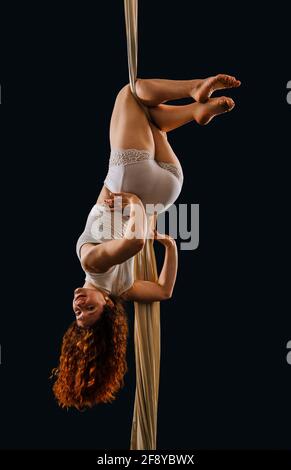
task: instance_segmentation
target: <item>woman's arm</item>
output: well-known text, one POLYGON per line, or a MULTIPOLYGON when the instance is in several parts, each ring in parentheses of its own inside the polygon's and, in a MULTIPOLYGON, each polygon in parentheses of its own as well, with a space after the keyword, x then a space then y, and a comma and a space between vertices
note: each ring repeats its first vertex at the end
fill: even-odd
POLYGON ((167 298, 171 297, 175 285, 178 265, 178 259, 177 248, 175 240, 168 236, 163 241, 159 241, 165 246, 166 251, 165 252, 164 262, 159 278, 158 283, 163 289, 165 293, 167 298))
POLYGON ((122 296, 125 300, 129 300, 149 303, 151 302, 169 299, 172 295, 176 279, 178 263, 177 247, 174 239, 167 235, 161 235, 156 232, 155 240, 156 239, 165 246, 165 254, 163 266, 157 282, 145 281, 139 280, 135 281, 132 287, 125 292, 122 296), (159 238, 164 237, 166 238, 159 238))
MULTIPOLYGON (((129 207, 129 218, 126 230, 122 239, 117 239, 108 241, 95 245, 86 245, 81 251, 81 262, 85 271, 98 273, 105 272, 114 265, 122 263, 139 252, 143 248, 146 230, 146 219, 144 207, 141 201, 136 195, 129 193, 114 193, 122 196, 122 209, 125 205, 129 207), (134 231, 135 237, 131 237, 134 231), (138 228, 136 225, 138 222, 138 228)), ((107 199, 107 206, 114 210, 112 199, 107 199)))

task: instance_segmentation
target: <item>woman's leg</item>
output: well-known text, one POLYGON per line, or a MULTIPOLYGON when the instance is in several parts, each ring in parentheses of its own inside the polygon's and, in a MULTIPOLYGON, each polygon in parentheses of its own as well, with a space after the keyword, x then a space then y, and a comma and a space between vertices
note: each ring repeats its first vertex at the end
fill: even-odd
MULTIPOLYGON (((111 147, 116 148, 131 148, 144 149, 154 152, 154 141, 148 121, 144 111, 133 96, 128 84, 118 93, 112 115, 110 126, 110 139, 111 147)), ((240 82, 233 77, 225 75, 218 75, 218 76, 203 80, 196 80, 182 81, 155 79, 138 79, 136 85, 136 91, 139 98, 143 104, 154 103, 161 103, 161 101, 190 96, 193 90, 197 93, 204 94, 210 90, 229 87, 239 86, 240 82)), ((148 108, 154 121, 161 130, 168 132, 193 120, 193 119, 200 124, 206 124, 216 115, 231 110, 235 103, 229 98, 221 97, 208 100, 205 104, 198 103, 182 106, 170 106, 161 104, 158 106, 148 108)))
POLYGON ((182 80, 152 79, 137 79, 136 86, 136 92, 143 104, 147 106, 156 106, 167 101, 190 97, 191 97, 200 102, 205 102, 211 95, 214 91, 227 88, 231 88, 240 86, 241 82, 234 77, 224 74, 220 74, 215 76, 204 79, 182 80))
POLYGON ((216 98, 211 98, 205 103, 194 103, 182 106, 174 106, 161 104, 157 106, 148 108, 150 114, 152 119, 158 128, 163 131, 168 132, 177 128, 193 120, 202 126, 207 124, 216 116, 231 111, 235 105, 234 101, 228 97, 218 97, 216 98))
POLYGON ((229 98, 222 97, 210 99, 206 104, 196 103, 183 106, 177 106, 161 105, 148 108, 156 125, 149 123, 144 111, 133 96, 128 84, 118 93, 115 103, 111 119, 110 128, 110 140, 111 148, 132 148, 146 150, 157 155, 156 160, 161 161, 176 163, 178 160, 170 145, 167 140, 166 132, 170 131, 187 123, 194 119, 200 124, 204 124, 208 122, 216 115, 230 110, 234 105, 233 101, 229 98))
POLYGON ((158 162, 173 163, 179 165, 179 161, 167 139, 167 135, 166 132, 162 131, 156 127, 153 123, 150 123, 150 126, 154 140, 155 148, 155 160, 158 162))
POLYGON ((147 150, 153 154, 155 149, 153 135, 148 120, 144 111, 132 94, 129 85, 126 85, 118 94, 115 103, 110 124, 110 140, 111 148, 122 149, 127 149, 131 148, 147 150))

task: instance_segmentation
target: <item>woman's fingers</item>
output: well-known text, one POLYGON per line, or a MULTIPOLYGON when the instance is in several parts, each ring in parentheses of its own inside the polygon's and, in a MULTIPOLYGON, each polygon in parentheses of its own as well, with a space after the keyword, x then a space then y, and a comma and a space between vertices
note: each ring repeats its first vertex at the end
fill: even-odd
POLYGON ((117 192, 113 193, 110 193, 115 196, 117 195, 121 195, 130 196, 134 195, 134 193, 122 192, 117 192))
POLYGON ((123 201, 120 199, 115 200, 113 199, 104 199, 104 203, 112 206, 114 205, 117 206, 126 205, 127 203, 127 202, 123 200, 123 201))
POLYGON ((124 193, 114 193, 112 197, 104 199, 105 202, 116 203, 114 204, 119 204, 127 202, 128 204, 129 200, 129 197, 124 193))
POLYGON ((130 197, 134 195, 131 193, 121 192, 117 192, 119 193, 112 193, 113 198, 114 197, 118 196, 125 197, 130 197))
POLYGON ((140 199, 136 194, 128 192, 119 192, 115 193, 112 193, 113 197, 122 197, 122 199, 128 200, 128 202, 136 201, 140 201, 140 199))
POLYGON ((175 240, 170 235, 166 234, 163 234, 159 233, 155 228, 154 233, 154 239, 165 246, 170 246, 175 244, 175 240))
POLYGON ((117 210, 122 210, 129 206, 127 201, 115 201, 112 199, 105 199, 103 204, 112 211, 117 210))

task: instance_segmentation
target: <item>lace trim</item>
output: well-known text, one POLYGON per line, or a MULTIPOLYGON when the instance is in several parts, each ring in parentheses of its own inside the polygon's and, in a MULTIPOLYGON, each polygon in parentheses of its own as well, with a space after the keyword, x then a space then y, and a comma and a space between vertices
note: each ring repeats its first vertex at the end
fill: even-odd
POLYGON ((142 161, 152 159, 154 158, 152 154, 148 151, 144 150, 132 149, 127 149, 123 150, 113 149, 111 152, 109 162, 109 167, 110 167, 114 165, 125 165, 142 161))
MULTIPOLYGON (((114 166, 123 166, 128 164, 135 163, 146 160, 154 159, 154 155, 150 152, 146 150, 132 149, 112 149, 111 152, 109 162, 109 167, 114 166)), ((157 162, 159 166, 170 172, 180 180, 183 180, 183 173, 182 169, 180 165, 174 163, 162 162, 157 162)))
POLYGON ((183 178, 183 174, 182 170, 180 166, 174 163, 162 162, 156 162, 158 163, 160 167, 164 168, 164 169, 169 171, 180 180, 184 179, 183 178))

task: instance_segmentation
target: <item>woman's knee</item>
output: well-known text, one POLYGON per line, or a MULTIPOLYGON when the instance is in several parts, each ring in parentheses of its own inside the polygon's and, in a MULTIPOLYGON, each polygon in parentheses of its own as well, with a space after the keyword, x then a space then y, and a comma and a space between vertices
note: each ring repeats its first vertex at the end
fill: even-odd
POLYGON ((150 122, 149 124, 151 128, 152 133, 155 141, 159 140, 160 141, 166 141, 168 142, 167 132, 161 128, 158 127, 156 123, 150 122))
POLYGON ((153 81, 150 79, 140 79, 138 78, 135 85, 136 93, 139 99, 144 105, 149 106, 154 106, 158 105, 157 98, 155 91, 155 87, 153 81))
POLYGON ((135 99, 132 94, 131 91, 129 83, 121 88, 116 97, 115 102, 113 114, 114 115, 120 111, 121 109, 122 111, 123 112, 133 108, 132 107, 135 102, 135 99))
POLYGON ((117 95, 117 98, 127 98, 132 97, 132 93, 131 91, 130 84, 127 84, 121 88, 117 95))

